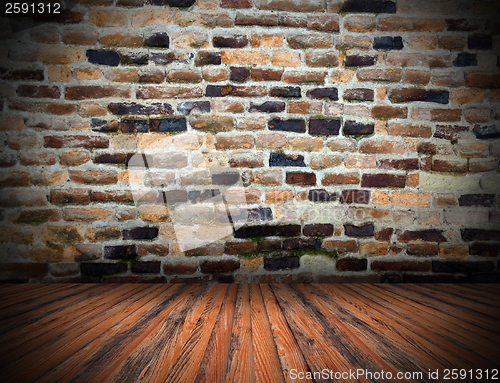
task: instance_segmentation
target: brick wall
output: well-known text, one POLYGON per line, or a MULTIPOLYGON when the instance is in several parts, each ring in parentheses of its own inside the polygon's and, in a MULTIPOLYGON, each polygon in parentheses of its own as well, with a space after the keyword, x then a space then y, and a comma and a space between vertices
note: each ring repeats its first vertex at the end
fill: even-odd
POLYGON ((3 17, 0 32, 1 65, 0 278, 6 281, 199 281, 301 282, 370 281, 499 281, 500 215, 500 21, 497 1, 421 0, 85 0, 53 19, 37 19, 29 28, 3 17))

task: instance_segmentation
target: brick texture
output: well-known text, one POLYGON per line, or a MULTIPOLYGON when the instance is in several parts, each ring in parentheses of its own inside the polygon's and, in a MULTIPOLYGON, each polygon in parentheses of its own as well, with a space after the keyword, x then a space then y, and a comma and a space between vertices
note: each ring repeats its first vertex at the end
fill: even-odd
POLYGON ((2 30, 0 77, 0 281, 147 280, 153 277, 169 283, 187 275, 189 281, 295 281, 359 280, 409 281, 456 280, 467 281, 498 280, 500 272, 500 114, 499 3, 469 1, 363 0, 87 0, 77 10, 29 31, 2 30))

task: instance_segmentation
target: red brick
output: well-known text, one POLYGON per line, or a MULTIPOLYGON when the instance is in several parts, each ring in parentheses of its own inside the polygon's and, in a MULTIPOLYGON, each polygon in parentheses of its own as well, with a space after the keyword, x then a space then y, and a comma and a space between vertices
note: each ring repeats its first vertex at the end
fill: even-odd
POLYGON ((330 174, 325 176, 322 181, 322 185, 326 185, 349 184, 359 184, 360 180, 360 177, 358 173, 354 173, 350 172, 352 173, 339 173, 341 174, 336 173, 330 174))
POLYGON ((137 89, 136 95, 138 99, 158 99, 181 98, 197 98, 203 96, 203 90, 199 87, 186 87, 164 86, 142 86, 137 89))
POLYGON ((413 66, 422 67, 434 67, 439 68, 452 66, 452 55, 429 55, 417 53, 404 53, 388 52, 386 62, 389 65, 404 67, 409 67, 413 66))
POLYGON ((312 48, 316 49, 321 48, 333 48, 333 36, 329 34, 310 33, 312 34, 295 35, 287 37, 287 41, 290 48, 295 49, 305 49, 312 48))
POLYGON ((69 171, 70 179, 77 183, 90 184, 113 184, 118 182, 117 175, 112 173, 99 171, 69 171))
POLYGON ((316 174, 312 173, 298 172, 287 172, 286 175, 286 183, 289 184, 306 186, 307 185, 316 185, 316 174))
POLYGON ((74 114, 77 109, 77 105, 71 104, 54 103, 44 102, 31 102, 17 101, 13 101, 9 103, 9 109, 36 113, 44 113, 56 115, 65 115, 74 114))
POLYGON ((250 149, 254 147, 254 140, 252 136, 247 135, 243 136, 223 137, 217 138, 216 149, 222 150, 233 149, 250 149))
POLYGON ((382 119, 405 118, 407 118, 408 112, 408 108, 404 107, 400 107, 386 106, 379 105, 373 107, 371 114, 373 118, 382 119))
POLYGON ((424 126, 405 125, 397 124, 390 124, 387 130, 388 134, 393 135, 400 136, 413 137, 430 138, 432 135, 432 128, 424 126))
POLYGON ((87 86, 70 86, 66 87, 65 92, 65 99, 70 100, 78 100, 100 98, 114 97, 129 98, 131 97, 131 93, 130 89, 126 88, 121 88, 110 86, 105 86, 89 85, 87 86))
POLYGON ((142 37, 133 34, 125 33, 111 33, 100 37, 99 41, 101 45, 107 46, 130 47, 138 47, 142 46, 142 37))
POLYGON ((92 136, 77 135, 73 136, 44 136, 44 147, 49 148, 84 148, 88 149, 105 148, 109 148, 109 140, 107 137, 97 136, 92 136))
POLYGON ((359 81, 366 81, 387 82, 398 82, 402 79, 403 75, 402 76, 403 71, 400 69, 369 69, 365 68, 357 70, 356 74, 359 81))
POLYGON ((361 145, 359 151, 360 153, 379 154, 404 154, 405 150, 404 145, 396 141, 364 141, 361 145))
POLYGON ((327 72, 309 72, 305 71, 301 72, 291 71, 286 71, 283 76, 283 82, 288 83, 295 83, 302 84, 313 83, 317 83, 321 84, 324 83, 327 72))

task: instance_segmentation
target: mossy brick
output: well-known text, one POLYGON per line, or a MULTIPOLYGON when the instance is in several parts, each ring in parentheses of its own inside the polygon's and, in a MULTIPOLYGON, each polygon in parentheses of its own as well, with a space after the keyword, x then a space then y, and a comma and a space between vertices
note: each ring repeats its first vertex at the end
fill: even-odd
POLYGON ((90 49, 86 51, 86 55, 89 63, 100 65, 113 66, 117 66, 121 63, 121 58, 119 54, 115 51, 109 50, 98 50, 90 49))

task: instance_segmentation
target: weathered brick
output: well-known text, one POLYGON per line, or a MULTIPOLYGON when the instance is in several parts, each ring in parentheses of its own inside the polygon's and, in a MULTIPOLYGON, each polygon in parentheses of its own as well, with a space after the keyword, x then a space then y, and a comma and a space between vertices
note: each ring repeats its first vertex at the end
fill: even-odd
MULTIPOLYGON (((352 189, 348 190, 344 190, 342 191, 341 200, 339 200, 343 203, 347 203, 368 204, 370 200, 370 191, 366 190, 363 190, 352 189)), ((359 183, 359 175, 358 178, 358 182, 356 183, 359 183)))
POLYGON ((202 52, 198 52, 195 62, 195 66, 216 65, 220 65, 222 64, 222 60, 220 52, 219 52, 200 51, 202 52))
POLYGON ((429 82, 431 78, 431 73, 428 71, 412 70, 408 70, 408 68, 405 72, 404 80, 406 83, 410 83, 416 85, 427 85, 429 82))
POLYGON ((64 209, 63 216, 64 220, 69 221, 83 221, 85 222, 90 221, 94 221, 103 220, 111 216, 112 213, 110 211, 99 208, 81 208, 69 207, 64 209))
POLYGON ((346 55, 345 66, 348 67, 360 67, 371 66, 376 64, 378 59, 378 56, 359 55, 348 55, 347 57, 346 55))
POLYGON ((38 225, 42 224, 46 222, 55 221, 59 221, 61 216, 59 210, 49 209, 37 209, 35 210, 28 210, 20 211, 18 217, 13 221, 14 223, 34 225, 38 225))
POLYGON ((347 13, 396 13, 396 3, 392 1, 384 0, 346 0, 342 5, 340 11, 347 13))
POLYGON ((361 184, 362 187, 389 187, 404 188, 406 184, 406 176, 395 175, 391 174, 363 174, 361 184))
POLYGON ((117 183, 118 180, 116 175, 112 173, 100 171, 69 171, 70 179, 76 183, 89 184, 112 184, 117 183))
POLYGON ((392 90, 389 94, 389 98, 391 102, 395 103, 412 102, 417 101, 430 102, 442 104, 447 104, 449 101, 449 91, 428 90, 422 89, 408 88, 406 89, 398 89, 392 90))
POLYGON ((120 230, 116 227, 106 227, 102 228, 97 228, 89 229, 86 234, 86 239, 91 242, 106 241, 117 239, 121 238, 122 234, 120 230))
POLYGON ((355 237, 370 237, 374 236, 374 228, 373 224, 367 224, 362 226, 358 226, 345 224, 344 226, 345 234, 346 236, 355 237))
POLYGON ((333 48, 333 37, 331 34, 309 33, 310 34, 295 35, 291 36, 287 36, 287 41, 290 48, 295 49, 301 49, 316 48, 314 49, 323 48, 333 48))
POLYGON ((286 175, 286 183, 288 184, 299 185, 315 185, 316 183, 316 174, 312 173, 298 172, 287 172, 286 175))
POLYGON ((257 112, 274 113, 283 112, 285 109, 285 104, 284 102, 272 101, 267 101, 259 105, 253 104, 253 103, 250 105, 249 112, 257 112))
POLYGON ((109 140, 107 137, 97 136, 73 135, 75 136, 44 136, 44 147, 49 148, 79 148, 94 149, 109 148, 109 140))
POLYGON ((345 135, 349 135, 372 134, 374 131, 374 125, 373 123, 369 123, 367 124, 350 120, 348 120, 344 122, 343 132, 345 135))
POLYGON ((391 106, 377 105, 372 108, 371 115, 373 118, 380 119, 407 118, 408 113, 408 109, 403 107, 395 107, 391 106))
POLYGON ((299 268, 300 267, 299 258, 298 256, 285 256, 287 257, 271 258, 264 258, 264 269, 271 271, 280 270, 299 268))
POLYGON ((343 96, 344 100, 351 101, 373 101, 374 99, 374 91, 371 89, 356 88, 358 89, 346 89, 343 96))

